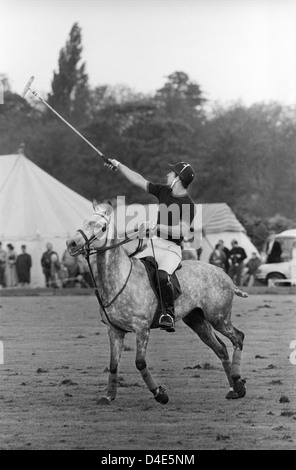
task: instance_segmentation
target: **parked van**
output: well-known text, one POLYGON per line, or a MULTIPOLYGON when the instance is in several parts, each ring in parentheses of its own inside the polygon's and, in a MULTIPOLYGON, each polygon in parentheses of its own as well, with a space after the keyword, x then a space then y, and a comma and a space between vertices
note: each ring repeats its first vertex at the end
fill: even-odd
POLYGON ((264 284, 268 284, 269 280, 288 279, 291 277, 291 268, 292 252, 293 246, 296 242, 296 229, 292 229, 290 230, 286 230, 278 234, 270 235, 263 246, 263 251, 261 254, 262 263, 259 267, 256 275, 256 279, 264 284))

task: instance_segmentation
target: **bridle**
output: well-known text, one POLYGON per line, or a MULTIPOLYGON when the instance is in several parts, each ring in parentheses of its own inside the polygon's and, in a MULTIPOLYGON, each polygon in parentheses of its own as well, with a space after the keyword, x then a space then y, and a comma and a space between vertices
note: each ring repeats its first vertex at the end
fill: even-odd
POLYGON ((76 256, 80 254, 85 254, 86 250, 87 251, 89 255, 95 253, 105 247, 107 243, 107 237, 105 238, 105 242, 103 246, 97 249, 93 250, 91 253, 91 249, 90 245, 99 238, 101 232, 106 232, 109 221, 108 217, 103 213, 95 213, 95 215, 99 215, 104 218, 106 222, 101 228, 96 235, 94 233, 89 239, 83 230, 78 228, 77 232, 81 234, 81 235, 85 241, 85 244, 78 250, 72 256, 76 256))

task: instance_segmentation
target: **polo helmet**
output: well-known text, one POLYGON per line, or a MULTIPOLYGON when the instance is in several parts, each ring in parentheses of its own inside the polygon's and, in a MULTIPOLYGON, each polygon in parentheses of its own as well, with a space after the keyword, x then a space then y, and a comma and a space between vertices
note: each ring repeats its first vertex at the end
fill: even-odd
POLYGON ((187 188, 193 180, 195 176, 195 173, 191 165, 185 162, 179 162, 175 164, 169 164, 169 166, 173 172, 174 172, 178 175, 182 182, 185 188, 187 188))

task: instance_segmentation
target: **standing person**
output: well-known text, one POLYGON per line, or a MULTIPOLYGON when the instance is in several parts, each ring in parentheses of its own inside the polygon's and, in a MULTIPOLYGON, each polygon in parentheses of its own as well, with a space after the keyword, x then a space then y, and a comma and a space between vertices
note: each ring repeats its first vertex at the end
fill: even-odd
POLYGON ((195 174, 191 165, 185 162, 179 162, 173 165, 170 164, 166 184, 153 183, 118 161, 114 159, 110 161, 110 165, 106 164, 110 169, 115 168, 132 183, 156 197, 159 202, 159 206, 157 218, 157 223, 153 224, 148 221, 141 226, 144 231, 149 230, 150 236, 152 236, 151 244, 138 255, 136 257, 154 256, 158 264, 158 276, 163 309, 159 322, 160 328, 169 332, 175 332, 174 309, 174 292, 170 277, 178 267, 182 259, 181 244, 185 236, 188 236, 195 214, 195 206, 193 201, 186 190, 194 178, 195 174))
POLYGON ((199 247, 196 251, 197 256, 197 260, 201 260, 200 259, 202 252, 202 247, 199 247))
POLYGON ((230 250, 224 245, 224 241, 223 240, 219 240, 218 242, 221 246, 222 251, 225 253, 226 260, 225 261, 225 271, 228 275, 229 267, 229 258, 230 250))
MULTIPOLYGON (((89 268, 88 264, 85 257, 83 255, 79 255, 77 258, 78 262, 78 283, 79 283, 81 287, 94 287, 91 274, 89 268)), ((96 282, 97 272, 97 266, 96 257, 92 257, 90 261, 92 271, 96 282)))
POLYGON ((2 248, 2 243, 0 240, 0 289, 1 289, 6 286, 5 281, 5 275, 6 261, 7 255, 6 251, 2 248))
POLYGON ((242 285, 241 284, 241 278, 244 265, 243 261, 247 258, 246 252, 243 248, 239 246, 238 242, 236 240, 232 240, 231 245, 232 245, 232 249, 230 250, 229 259, 230 260, 229 275, 233 281, 235 281, 238 286, 242 285))
POLYGON ((214 249, 209 258, 209 263, 221 268, 222 269, 225 271, 226 261, 226 256, 224 252, 220 243, 217 243, 214 249))
POLYGON ((188 237, 184 237, 184 239, 181 245, 182 251, 182 259, 185 260, 197 260, 197 254, 196 249, 192 246, 190 241, 186 238, 188 237))
POLYGON ((75 287, 76 278, 79 273, 79 267, 78 258, 70 255, 67 249, 63 253, 62 257, 62 261, 61 259, 62 265, 66 268, 67 272, 67 277, 65 280, 65 286, 68 287, 75 287))
POLYGON ((282 248, 280 242, 275 239, 275 231, 271 231, 269 236, 270 238, 267 244, 267 261, 265 261, 269 264, 274 263, 279 263, 281 260, 282 248))
POLYGON ((51 243, 49 242, 46 246, 46 250, 43 254, 41 258, 41 264, 45 278, 45 281, 46 287, 54 287, 55 285, 55 273, 56 269, 55 265, 58 261, 58 257, 57 252, 53 251, 53 247, 51 243))
POLYGON ((32 265, 32 260, 31 255, 26 252, 26 245, 21 245, 21 247, 22 253, 17 256, 16 263, 16 267, 18 279, 18 281, 21 286, 25 286, 29 287, 31 279, 30 272, 32 265))
POLYGON ((261 261, 259 257, 258 257, 256 252, 253 252, 251 257, 247 263, 246 262, 246 266, 248 269, 245 279, 245 283, 247 283, 248 287, 250 287, 254 285, 255 280, 255 276, 257 272, 259 265, 260 267, 261 261))
POLYGON ((60 274, 61 270, 61 267, 58 254, 56 252, 52 252, 51 257, 51 283, 52 287, 56 288, 63 287, 63 286, 60 274))
POLYGON ((8 252, 7 251, 6 266, 5 273, 6 283, 6 287, 13 287, 17 286, 18 281, 16 267, 16 263, 17 255, 15 251, 14 247, 10 242, 7 246, 8 252))

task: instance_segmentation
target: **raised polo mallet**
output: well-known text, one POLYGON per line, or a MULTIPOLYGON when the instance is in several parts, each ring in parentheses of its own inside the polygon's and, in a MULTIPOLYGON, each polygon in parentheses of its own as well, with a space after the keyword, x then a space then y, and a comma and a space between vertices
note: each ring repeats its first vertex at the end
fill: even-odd
MULTIPOLYGON (((21 95, 23 99, 28 91, 29 91, 43 103, 49 109, 56 115, 71 129, 81 138, 97 153, 102 157, 107 164, 112 165, 110 159, 107 157, 101 152, 90 142, 76 129, 67 121, 56 111, 41 97, 39 96, 37 92, 31 89, 31 85, 34 79, 34 76, 32 76, 27 83, 24 89, 22 94, 21 95)), ((113 166, 112 169, 116 171, 116 167, 113 166)))

